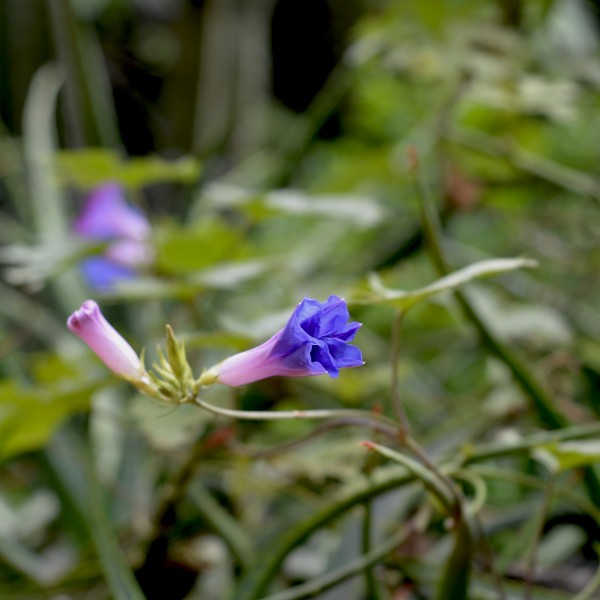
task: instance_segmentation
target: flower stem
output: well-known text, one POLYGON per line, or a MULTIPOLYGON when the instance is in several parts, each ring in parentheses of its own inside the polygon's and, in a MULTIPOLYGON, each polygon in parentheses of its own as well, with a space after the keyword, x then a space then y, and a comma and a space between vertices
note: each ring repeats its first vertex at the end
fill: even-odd
POLYGON ((393 408, 400 425, 398 432, 401 441, 404 442, 409 432, 410 426, 404 407, 400 393, 399 386, 399 365, 400 343, 400 336, 402 321, 404 313, 398 309, 395 314, 393 319, 391 333, 391 395, 393 408))
POLYGON ((245 420, 265 421, 295 419, 302 419, 315 420, 341 418, 359 418, 364 421, 365 425, 371 427, 376 427, 381 424, 391 426, 395 426, 395 422, 387 417, 374 413, 366 411, 351 409, 324 409, 281 411, 250 411, 230 409, 218 407, 205 401, 198 397, 190 397, 187 401, 196 405, 216 415, 245 420))

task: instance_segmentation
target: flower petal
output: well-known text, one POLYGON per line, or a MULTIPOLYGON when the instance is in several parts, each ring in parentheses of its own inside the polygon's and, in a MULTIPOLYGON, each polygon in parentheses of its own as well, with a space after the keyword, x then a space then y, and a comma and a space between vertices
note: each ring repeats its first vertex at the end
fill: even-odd
POLYGON ((345 301, 337 296, 331 295, 328 299, 322 306, 318 331, 318 337, 321 338, 325 336, 329 336, 344 328, 349 318, 349 313, 345 301))
POLYGON ((362 323, 356 322, 351 322, 346 325, 340 330, 333 334, 333 338, 334 337, 345 342, 351 341, 354 337, 359 328, 362 327, 362 323))
POLYGON ((339 374, 339 368, 330 352, 327 343, 320 342, 312 346, 311 353, 311 357, 314 363, 320 364, 323 368, 331 377, 336 378, 339 374))
POLYGON ((273 353, 281 356, 286 356, 292 354, 303 344, 314 341, 313 330, 318 330, 318 319, 320 312, 320 302, 306 297, 302 302, 298 304, 287 323, 281 332, 277 343, 273 350, 273 353))
POLYGON ((359 348, 355 346, 336 339, 327 339, 327 345, 329 352, 336 364, 338 368, 345 368, 361 366, 363 365, 362 354, 359 348))

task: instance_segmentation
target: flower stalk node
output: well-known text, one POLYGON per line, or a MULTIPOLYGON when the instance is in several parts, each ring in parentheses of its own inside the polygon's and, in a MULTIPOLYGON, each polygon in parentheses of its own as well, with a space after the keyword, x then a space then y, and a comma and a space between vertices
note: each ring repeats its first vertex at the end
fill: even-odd
POLYGON ((178 341, 171 326, 166 324, 166 355, 159 346, 157 352, 158 361, 153 364, 153 370, 150 374, 162 397, 167 401, 181 403, 186 402, 190 396, 194 396, 199 389, 194 379, 192 370, 187 359, 184 343, 178 341))

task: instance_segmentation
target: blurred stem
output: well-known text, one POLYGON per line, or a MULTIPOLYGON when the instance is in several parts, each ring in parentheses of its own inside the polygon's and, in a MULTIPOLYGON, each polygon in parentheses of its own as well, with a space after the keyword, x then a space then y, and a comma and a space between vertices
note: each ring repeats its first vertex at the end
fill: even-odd
POLYGON ((467 506, 467 512, 474 517, 484 506, 487 498, 487 486, 481 477, 469 470, 464 469, 460 470, 452 471, 452 476, 469 484, 473 490, 473 499, 467 506))
POLYGON ((106 506, 103 490, 97 476, 91 455, 83 440, 69 428, 62 428, 47 447, 42 456, 42 463, 53 484, 52 488, 59 494, 64 518, 73 524, 71 531, 82 542, 88 542, 90 537, 95 547, 101 567, 111 592, 111 598, 118 600, 143 600, 144 597, 132 572, 126 556, 121 548, 106 506))
POLYGON ((165 537, 172 524, 174 508, 185 495, 187 487, 191 481, 196 469, 201 463, 201 459, 205 451, 205 437, 200 435, 192 447, 188 452, 186 460, 181 464, 178 470, 171 479, 155 512, 152 522, 154 529, 149 546, 150 547, 156 544, 157 540, 165 537))
POLYGON ((402 453, 372 442, 364 442, 361 444, 370 450, 374 451, 388 459, 403 466, 419 480, 440 502, 448 512, 450 516, 455 517, 457 512, 456 504, 451 491, 447 489, 445 478, 440 477, 437 469, 431 469, 427 466, 402 453))
MULTIPOLYGON (((358 489, 353 487, 335 501, 296 526, 280 538, 275 548, 262 554, 241 579, 232 597, 236 600, 257 600, 265 597, 264 592, 288 554, 296 547, 308 539, 313 532, 325 526, 339 517, 355 506, 359 505, 388 491, 399 488, 415 480, 414 474, 404 472, 382 481, 378 480, 364 484, 358 489)), ((468 456, 461 460, 462 464, 468 464, 502 456, 526 452, 538 445, 546 444, 551 442, 600 435, 600 423, 588 423, 557 431, 534 435, 517 443, 493 444, 470 450, 468 456)))
POLYGON ((406 440, 407 447, 420 458, 421 462, 417 462, 402 454, 372 443, 362 443, 368 447, 376 451, 386 457, 403 465, 421 481, 439 500, 444 506, 452 520, 453 531, 455 539, 453 549, 445 566, 440 585, 438 589, 437 600, 466 600, 467 596, 471 569, 476 547, 477 530, 474 521, 469 512, 462 494, 451 479, 432 462, 412 438, 408 436, 406 440))
MULTIPOLYGON (((371 544, 372 530, 372 500, 368 500, 364 506, 364 512, 362 522, 362 557, 363 559, 371 553, 373 549, 371 544)), ((372 600, 385 600, 381 588, 374 571, 373 567, 375 563, 365 565, 364 571, 367 594, 368 598, 372 600)))
POLYGON ((152 531, 147 544, 143 562, 139 568, 137 573, 140 584, 145 591, 153 586, 156 580, 157 573, 164 568, 169 549, 169 535, 176 520, 176 506, 184 496, 205 451, 205 436, 199 436, 187 455, 186 460, 182 463, 166 488, 151 520, 152 531))
POLYGON ((295 127, 291 127, 281 139, 282 143, 281 153, 285 156, 282 162, 268 177, 264 183, 265 187, 283 187, 288 185, 293 173, 302 159, 306 154, 320 129, 340 104, 346 95, 350 91, 355 80, 353 73, 344 67, 338 65, 331 73, 323 86, 305 113, 295 117, 295 127))
POLYGON ((595 592, 600 588, 600 565, 595 574, 582 591, 575 596, 572 600, 591 600, 594 596, 595 592))
POLYGON ((401 441, 404 442, 409 432, 410 426, 401 396, 399 386, 399 365, 400 343, 400 336, 402 321, 404 314, 402 310, 396 310, 394 316, 391 331, 391 392, 393 409, 400 424, 398 432, 401 441))
MULTIPOLYGON (((279 537, 275 547, 267 550, 258 556, 253 567, 248 570, 240 580, 231 597, 236 600, 266 600, 265 591, 286 558, 292 550, 304 542, 316 531, 324 527, 329 523, 339 518, 352 508, 388 491, 397 489, 414 481, 415 477, 403 470, 402 474, 397 474, 384 480, 371 481, 365 482, 358 487, 354 485, 336 500, 301 522, 279 537)), ((366 567, 362 564, 353 572, 360 572, 366 567)), ((370 552, 375 553, 375 549, 370 552)))
POLYGON ((472 568, 474 550, 475 546, 471 528, 465 518, 455 523, 455 540, 453 549, 444 569, 439 585, 436 600, 466 600, 468 597, 468 590, 470 575, 472 568))
POLYGON ((451 478, 441 471, 436 463, 432 461, 416 439, 410 435, 410 424, 407 417, 399 390, 399 362, 401 327, 404 313, 398 309, 394 316, 391 332, 391 392, 394 409, 399 422, 398 435, 400 442, 418 458, 420 462, 428 468, 447 488, 454 501, 454 510, 461 514, 463 507, 463 498, 451 478))
POLYGON ((517 29, 520 28, 522 21, 522 0, 497 0, 497 3, 500 9, 502 17, 502 24, 508 27, 517 29))
MULTIPOLYGON (((378 545, 360 557, 343 566, 288 590, 260 598, 264 600, 299 600, 316 596, 325 591, 364 570, 370 571, 371 567, 392 551, 410 535, 415 529, 414 521, 411 521, 396 534, 387 540, 378 545)), ((372 590, 369 590, 368 600, 379 600, 381 596, 372 594, 372 590)))
POLYGON ((525 592, 524 596, 525 600, 531 600, 533 596, 533 585, 535 577, 535 568, 538 552, 539 545, 542 537, 544 524, 546 520, 553 492, 554 482, 554 474, 551 474, 545 487, 541 506, 538 515, 538 519, 533 540, 527 556, 525 578, 525 592))
MULTIPOLYGON (((564 427, 567 423, 565 417, 555 408, 551 399, 522 362, 501 342, 497 338, 483 321, 466 295, 458 289, 455 294, 465 313, 477 330, 485 345, 505 363, 526 392, 533 400, 542 421, 555 428, 564 427)), ((426 235, 429 242, 429 251, 432 262, 441 275, 447 275, 451 270, 450 266, 445 257, 442 241, 443 235, 438 215, 428 187, 423 181, 417 164, 414 172, 416 189, 419 195, 422 218, 426 235)))
POLYGON ((203 7, 202 28, 200 38, 200 70, 196 86, 196 108, 194 117, 192 146, 195 154, 205 155, 225 146, 231 126, 234 106, 234 97, 236 86, 236 65, 235 60, 238 42, 235 29, 237 18, 237 4, 235 0, 207 0, 203 7))
POLYGON ((88 145, 95 146, 101 145, 115 148, 119 148, 119 137, 110 83, 98 41, 93 30, 78 21, 71 4, 71 0, 47 0, 57 52, 67 77, 67 106, 64 112, 68 124, 72 146, 79 147, 88 145))
MULTIPOLYGON (((64 239, 68 231, 68 220, 65 203, 59 187, 55 164, 56 134, 55 113, 58 94, 65 78, 56 64, 47 64, 37 71, 32 80, 25 104, 23 116, 23 150, 29 186, 34 227, 42 242, 51 244, 64 239)), ((69 314, 73 308, 85 299, 85 293, 75 273, 71 272, 55 277, 52 282, 55 300, 65 314, 69 314)))
POLYGON ((35 228, 43 242, 55 241, 57 236, 63 235, 67 228, 67 224, 54 167, 54 150, 56 143, 55 112, 59 91, 64 82, 64 77, 58 65, 50 63, 40 68, 33 77, 25 103, 23 114, 23 150, 32 201, 32 214, 35 228))
MULTIPOLYGON (((495 354, 511 371, 515 379, 530 398, 534 401, 534 405, 541 421, 553 428, 564 428, 569 422, 555 406, 551 398, 520 358, 501 342, 484 322, 470 301, 467 295, 457 290, 455 294, 467 317, 473 324, 478 332, 485 346, 495 354)), ((420 201, 421 212, 426 236, 429 242, 429 249, 432 261, 441 276, 449 273, 450 269, 443 250, 442 242, 443 238, 437 212, 428 187, 422 179, 418 163, 418 157, 413 156, 413 172, 415 179, 415 185, 420 201)), ((585 478, 588 491, 594 502, 600 504, 600 482, 592 468, 588 466, 585 470, 585 478)))
POLYGON ((123 552, 120 547, 105 507, 99 483, 96 478, 91 460, 88 456, 86 472, 87 496, 89 508, 89 522, 93 541, 114 600, 144 600, 145 596, 142 592, 123 552))
POLYGON ((270 33, 269 29, 275 0, 245 0, 236 11, 238 18, 237 39, 238 37, 235 101, 235 112, 230 143, 233 162, 237 163, 262 149, 266 141, 268 111, 270 102, 270 58, 269 47, 270 33))
POLYGON ((600 436, 600 422, 595 422, 575 425, 555 431, 551 431, 535 434, 514 442, 485 444, 474 448, 465 448, 463 451, 463 457, 458 460, 459 464, 466 465, 474 462, 478 462, 504 456, 526 452, 536 447, 562 441, 596 436, 600 436))

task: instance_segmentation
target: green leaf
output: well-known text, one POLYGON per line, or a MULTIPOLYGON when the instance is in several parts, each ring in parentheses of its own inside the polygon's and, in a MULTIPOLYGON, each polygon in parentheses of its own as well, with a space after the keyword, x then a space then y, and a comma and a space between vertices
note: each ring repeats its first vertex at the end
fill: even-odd
POLYGON ((71 414, 88 409, 91 394, 98 387, 97 383, 85 383, 73 385, 61 385, 26 388, 22 388, 11 382, 0 383, 0 460, 25 452, 37 449, 45 445, 57 427, 71 414))
POLYGON ((135 189, 155 183, 164 182, 194 183, 198 179, 201 169, 200 163, 192 157, 186 157, 173 161, 168 161, 158 156, 148 156, 123 160, 117 152, 111 150, 98 148, 89 148, 82 150, 65 150, 57 154, 57 162, 59 173, 66 182, 85 188, 94 187, 108 181, 116 181, 131 189, 135 189))
POLYGON ((157 233, 157 270, 172 274, 182 274, 194 272, 222 261, 237 258, 243 241, 241 233, 228 227, 218 220, 205 220, 195 227, 183 228, 172 225, 161 228, 157 233))
MULTIPOLYGON (((183 265, 210 259, 206 252, 201 258, 195 257, 187 257, 179 260, 180 252, 183 248, 170 247, 169 251, 174 253, 169 259, 171 270, 182 270, 191 273, 184 275, 180 275, 176 278, 170 278, 147 275, 117 282, 112 289, 104 294, 106 297, 122 299, 144 301, 149 299, 176 298, 184 300, 196 297, 199 292, 208 289, 234 289, 238 286, 265 273, 268 267, 266 263, 258 261, 243 261, 220 263, 208 268, 197 271, 188 266, 183 265)), ((187 253, 183 252, 181 256, 185 257, 187 253)))
POLYGON ((212 184, 206 191, 207 199, 214 205, 221 208, 233 208, 244 211, 256 219, 280 214, 304 217, 318 217, 349 222, 360 228, 374 227, 384 219, 384 213, 380 206, 370 198, 344 194, 326 194, 311 196, 300 190, 286 189, 272 191, 263 196, 237 186, 222 184, 212 184))
POLYGON ((388 304, 405 312, 414 306, 444 292, 451 291, 475 279, 492 276, 520 268, 529 267, 536 267, 538 263, 534 260, 522 258, 501 258, 477 262, 441 278, 429 285, 412 291, 394 290, 385 288, 377 274, 373 273, 369 279, 369 289, 358 293, 352 302, 362 304, 388 304))
POLYGON ((468 596, 469 582, 472 569, 475 544, 472 534, 471 529, 463 518, 456 526, 454 546, 446 564, 444 568, 443 574, 438 586, 436 600, 467 600, 468 596))
POLYGON ((547 444, 534 450, 534 456, 546 464, 551 470, 562 471, 590 465, 600 462, 600 441, 596 440, 585 440, 581 441, 577 441, 547 444))

